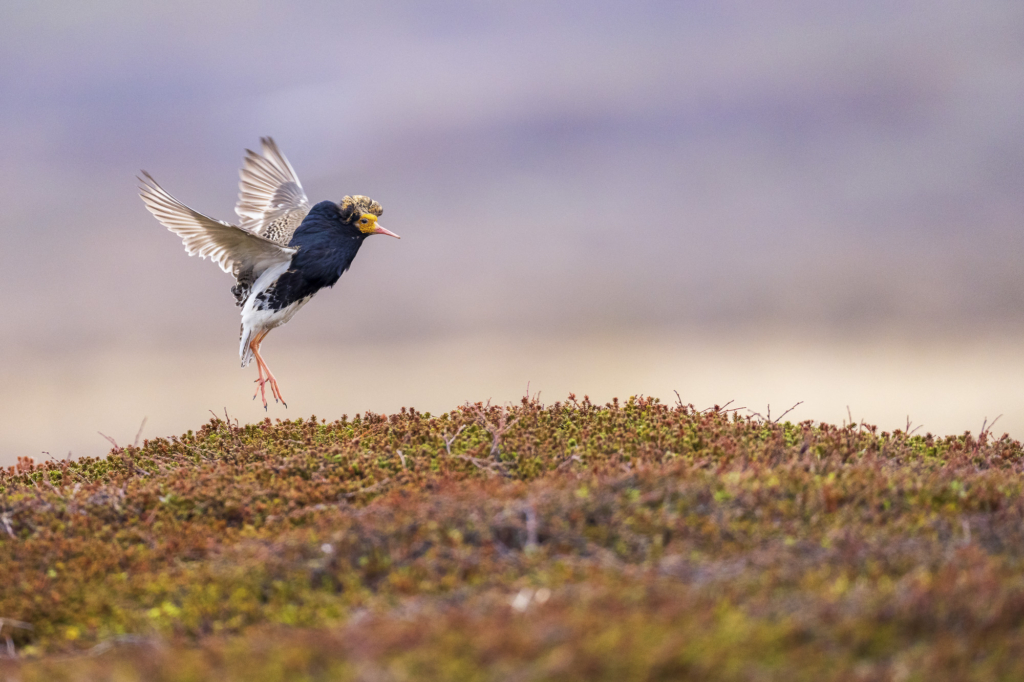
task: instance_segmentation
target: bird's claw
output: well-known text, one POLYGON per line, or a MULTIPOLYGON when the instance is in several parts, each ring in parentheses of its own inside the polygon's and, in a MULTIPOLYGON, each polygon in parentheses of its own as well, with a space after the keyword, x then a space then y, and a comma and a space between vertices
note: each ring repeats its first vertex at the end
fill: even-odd
MULTIPOLYGON (((266 386, 269 382, 272 392, 272 396, 276 403, 283 403, 286 408, 288 408, 273 376, 263 364, 258 377, 254 381, 258 386, 253 398, 254 400, 258 395, 262 397, 264 407, 266 412, 269 410, 265 392, 266 386)), ((257 360, 259 361, 258 355, 257 360)))
MULTIPOLYGON (((254 392, 253 401, 260 395, 261 391, 264 391, 264 383, 260 383, 260 384, 256 392, 254 392)), ((268 410, 268 406, 267 402, 265 398, 265 391, 263 394, 263 404, 266 412, 268 410)), ((259 382, 259 378, 255 381, 259 382)))

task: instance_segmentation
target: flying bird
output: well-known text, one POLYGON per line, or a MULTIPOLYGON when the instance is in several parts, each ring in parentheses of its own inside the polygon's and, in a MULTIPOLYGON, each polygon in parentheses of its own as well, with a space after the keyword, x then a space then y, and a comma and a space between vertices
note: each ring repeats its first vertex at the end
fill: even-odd
POLYGON ((294 169, 270 137, 261 138, 261 154, 248 149, 240 173, 240 192, 235 210, 240 219, 237 225, 214 219, 185 206, 162 188, 146 171, 142 171, 140 195, 148 210, 168 229, 183 239, 186 253, 210 259, 237 280, 231 291, 241 309, 240 354, 242 368, 255 359, 258 371, 256 395, 261 395, 266 410, 265 384, 270 383, 273 397, 286 405, 277 381, 259 352, 261 343, 272 329, 284 324, 323 287, 332 287, 350 266, 365 238, 376 233, 400 238, 379 224, 383 209, 379 203, 363 195, 346 196, 339 202, 323 201, 311 207, 294 169))

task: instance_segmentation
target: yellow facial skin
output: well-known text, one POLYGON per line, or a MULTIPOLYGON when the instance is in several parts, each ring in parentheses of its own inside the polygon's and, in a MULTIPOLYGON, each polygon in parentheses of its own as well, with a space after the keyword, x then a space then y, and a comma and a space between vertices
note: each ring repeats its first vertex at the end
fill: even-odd
POLYGON ((361 232, 365 234, 373 234, 377 228, 376 221, 377 223, 377 216, 369 213, 363 213, 356 222, 356 225, 361 232))

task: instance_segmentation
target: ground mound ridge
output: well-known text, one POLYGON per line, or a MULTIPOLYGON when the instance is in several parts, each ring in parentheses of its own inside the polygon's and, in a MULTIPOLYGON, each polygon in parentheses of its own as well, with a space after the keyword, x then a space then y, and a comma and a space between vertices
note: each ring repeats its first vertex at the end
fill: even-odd
POLYGON ((342 680, 465 679, 976 680, 1024 679, 1024 505, 1021 443, 989 432, 938 437, 850 424, 793 423, 720 407, 703 410, 641 397, 599 405, 572 397, 548 406, 529 396, 516 405, 467 404, 439 417, 405 408, 397 414, 239 424, 216 416, 196 432, 113 449, 106 457, 36 463, 26 459, 0 473, 0 673, 21 680, 342 680))

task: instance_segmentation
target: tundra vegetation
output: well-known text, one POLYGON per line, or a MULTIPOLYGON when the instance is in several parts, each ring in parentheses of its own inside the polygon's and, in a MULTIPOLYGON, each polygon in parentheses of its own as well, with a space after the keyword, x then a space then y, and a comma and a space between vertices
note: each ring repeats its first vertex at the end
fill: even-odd
POLYGON ((1024 505, 1021 443, 989 432, 938 437, 850 424, 793 423, 720 407, 703 410, 641 397, 602 405, 574 397, 546 406, 529 395, 517 405, 468 404, 438 417, 409 408, 391 416, 370 414, 328 422, 318 417, 243 425, 215 417, 196 432, 113 449, 106 457, 36 463, 26 458, 0 475, 0 675, 23 682, 98 680, 622 680, 1024 680, 1024 505))

